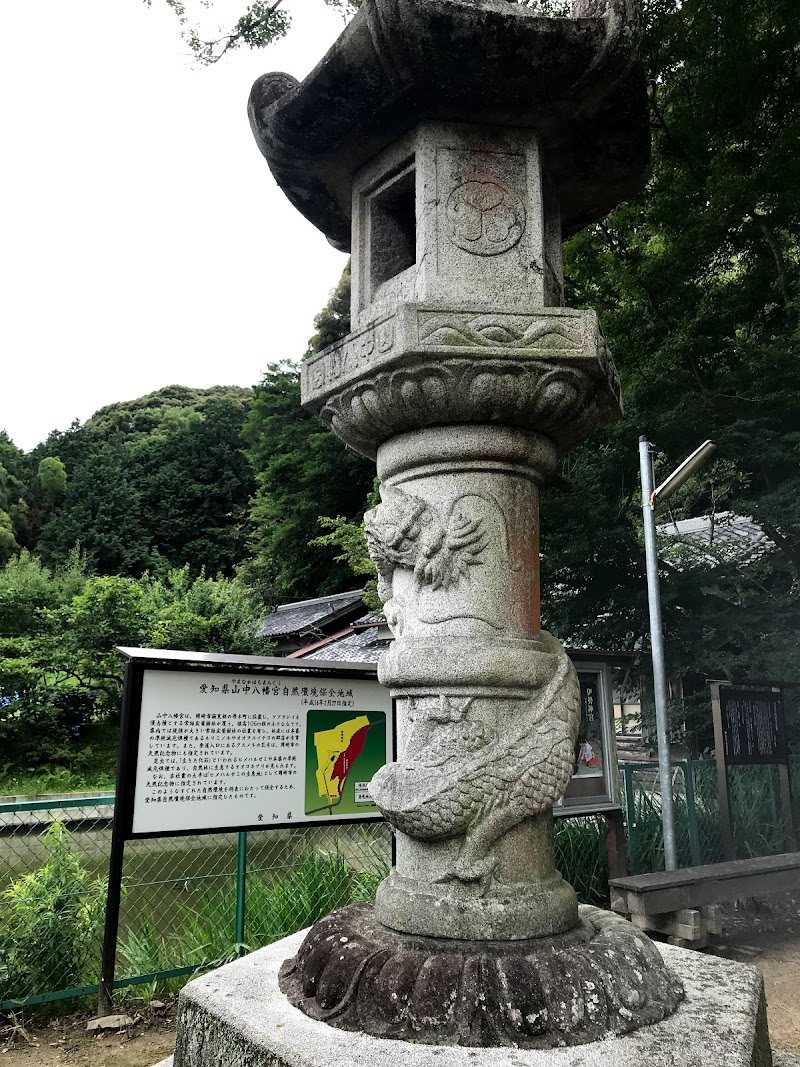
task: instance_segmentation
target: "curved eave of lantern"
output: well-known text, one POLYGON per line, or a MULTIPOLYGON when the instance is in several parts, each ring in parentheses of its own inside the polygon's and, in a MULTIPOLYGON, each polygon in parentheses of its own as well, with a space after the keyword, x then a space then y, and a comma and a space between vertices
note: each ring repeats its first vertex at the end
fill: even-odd
POLYGON ((422 120, 444 120, 536 129, 540 139, 545 165, 559 190, 564 237, 577 231, 641 189, 647 177, 650 143, 644 75, 636 60, 640 28, 636 0, 611 0, 603 11, 603 0, 576 0, 573 18, 546 18, 508 0, 366 0, 317 67, 301 83, 284 73, 264 74, 252 87, 248 109, 253 134, 275 178, 293 205, 338 248, 349 251, 352 178, 364 163, 422 120), (599 4, 602 14, 585 14, 599 4))

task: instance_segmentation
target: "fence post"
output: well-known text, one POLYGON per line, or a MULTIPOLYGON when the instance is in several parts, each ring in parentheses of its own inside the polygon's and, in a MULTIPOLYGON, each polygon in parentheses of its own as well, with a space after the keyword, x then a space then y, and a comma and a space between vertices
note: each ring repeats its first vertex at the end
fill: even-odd
POLYGON ((247 866, 247 832, 238 832, 237 857, 236 902, 234 939, 238 955, 242 955, 244 951, 245 929, 246 888, 247 866))
POLYGON ((694 786, 694 774, 693 761, 688 759, 682 761, 684 778, 690 857, 692 866, 700 866, 703 862, 702 858, 696 814, 696 802, 694 786))
POLYGON ((134 785, 135 749, 138 722, 134 722, 137 707, 140 706, 144 669, 129 659, 125 669, 122 695, 120 741, 118 755, 109 873, 100 966, 100 976, 98 1000, 98 1016, 104 1016, 112 1013, 123 874, 125 843, 132 830, 134 785))

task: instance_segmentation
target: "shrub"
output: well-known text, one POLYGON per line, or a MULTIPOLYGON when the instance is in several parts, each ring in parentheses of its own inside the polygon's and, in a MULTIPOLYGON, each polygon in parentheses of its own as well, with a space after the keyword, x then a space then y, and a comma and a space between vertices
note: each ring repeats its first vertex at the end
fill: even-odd
POLYGON ((54 821, 41 836, 49 857, 45 864, 14 882, 3 894, 3 903, 0 915, 0 999, 22 999, 39 993, 76 987, 97 979, 97 938, 102 924, 107 886, 103 879, 92 880, 72 850, 71 834, 60 822, 54 821))

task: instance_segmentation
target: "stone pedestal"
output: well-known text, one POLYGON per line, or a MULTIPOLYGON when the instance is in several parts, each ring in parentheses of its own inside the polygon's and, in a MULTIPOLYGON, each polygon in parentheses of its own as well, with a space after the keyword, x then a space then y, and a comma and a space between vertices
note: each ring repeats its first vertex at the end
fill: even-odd
POLYGON ((305 933, 300 933, 190 982, 180 994, 175 1067, 328 1067, 332 1064, 359 1067, 601 1067, 770 1067, 771 1059, 766 1023, 762 978, 754 968, 667 945, 656 946, 668 967, 682 978, 686 997, 673 1016, 624 1036, 610 1036, 601 1042, 537 1049, 521 1049, 509 1042, 494 1048, 430 1045, 375 1038, 368 1034, 336 1029, 293 1008, 278 989, 278 974, 285 960, 297 954, 305 933))

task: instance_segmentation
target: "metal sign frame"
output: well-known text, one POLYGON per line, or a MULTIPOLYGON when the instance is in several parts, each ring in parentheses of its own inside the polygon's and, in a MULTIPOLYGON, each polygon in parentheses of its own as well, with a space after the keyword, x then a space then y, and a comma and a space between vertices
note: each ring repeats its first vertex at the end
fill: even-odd
MULTIPOLYGON (((210 662, 160 659, 156 660, 138 654, 129 656, 123 692, 120 748, 117 777, 117 793, 120 810, 119 828, 127 840, 195 835, 265 829, 267 825, 274 829, 284 829, 307 824, 304 820, 261 822, 158 831, 134 831, 135 787, 140 735, 142 695, 145 671, 178 671, 188 674, 206 675, 244 673, 284 678, 299 675, 346 678, 352 680, 377 680, 377 669, 374 665, 342 663, 338 661, 287 660, 283 658, 248 657, 248 663, 241 663, 242 657, 220 657, 210 662)), ((326 817, 318 822, 333 825, 383 818, 379 813, 370 813, 326 817)), ((393 758, 394 734, 391 723, 387 721, 387 747, 393 758)), ((119 649, 123 654, 148 652, 152 650, 119 649)))
POLYGON ((580 808, 581 814, 601 813, 611 807, 618 808, 619 784, 619 773, 613 717, 613 702, 609 663, 599 658, 594 659, 575 656, 573 661, 580 681, 581 675, 598 676, 597 692, 599 699, 599 713, 603 763, 602 774, 595 777, 574 775, 563 799, 553 808, 557 812, 580 808), (575 783, 594 782, 602 779, 604 787, 603 793, 590 793, 585 791, 588 787, 580 785, 576 788, 575 783))

